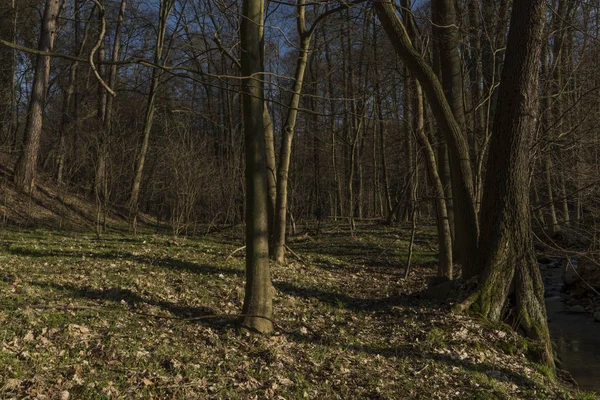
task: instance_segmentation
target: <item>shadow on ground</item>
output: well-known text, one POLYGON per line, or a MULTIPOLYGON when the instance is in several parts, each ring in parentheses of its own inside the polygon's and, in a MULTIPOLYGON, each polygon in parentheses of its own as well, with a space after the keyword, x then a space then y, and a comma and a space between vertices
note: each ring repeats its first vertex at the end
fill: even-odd
POLYGON ((93 259, 97 259, 117 261, 129 260, 134 262, 158 267, 204 275, 217 274, 232 275, 243 276, 243 271, 237 269, 220 267, 180 260, 172 257, 153 257, 150 255, 139 255, 128 252, 114 251, 99 253, 91 253, 79 251, 63 250, 38 250, 27 248, 14 247, 6 249, 10 254, 38 258, 54 257, 79 258, 84 256, 93 259))
POLYGON ((188 320, 192 322, 216 328, 223 327, 227 325, 238 317, 229 318, 225 315, 219 315, 213 308, 204 306, 195 307, 182 305, 164 300, 157 300, 143 296, 129 289, 116 287, 105 289, 98 289, 86 286, 78 286, 70 284, 63 284, 33 281, 28 283, 32 285, 44 288, 51 288, 63 293, 67 296, 74 298, 86 299, 94 301, 105 301, 120 304, 126 303, 131 312, 145 316, 159 318, 188 320), (144 304, 157 307, 171 314, 173 318, 169 316, 159 316, 136 311, 136 308, 144 304))
POLYGON ((441 304, 437 304, 432 302, 425 302, 418 298, 419 293, 412 294, 396 295, 385 297, 372 297, 366 298, 354 297, 343 293, 326 291, 321 289, 300 287, 288 282, 274 282, 275 288, 285 294, 299 298, 308 299, 315 299, 320 302, 335 307, 343 308, 347 310, 361 312, 361 311, 381 313, 388 313, 395 307, 404 307, 427 306, 432 309, 441 307, 441 304))

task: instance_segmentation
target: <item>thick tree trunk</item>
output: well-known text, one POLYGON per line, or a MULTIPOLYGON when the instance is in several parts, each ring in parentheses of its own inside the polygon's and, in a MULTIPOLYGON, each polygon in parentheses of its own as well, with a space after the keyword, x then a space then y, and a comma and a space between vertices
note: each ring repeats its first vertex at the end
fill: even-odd
POLYGON ((268 218, 267 173, 264 125, 264 93, 261 74, 264 70, 264 47, 263 43, 264 31, 264 0, 244 0, 241 21, 241 72, 244 77, 242 87, 243 114, 245 135, 246 173, 246 280, 242 327, 268 334, 273 330, 272 315, 272 286, 269 267, 268 244, 268 218))
MULTIPOLYGON (((43 114, 45 106, 50 72, 51 56, 37 55, 33 84, 24 136, 24 143, 14 169, 15 173, 14 177, 17 187, 27 193, 31 193, 35 185, 37 162, 42 132, 43 114)), ((60 0, 46 0, 38 49, 45 52, 52 51, 57 27, 57 21, 60 4, 60 0)))
POLYGON ((543 283, 533 250, 530 208, 530 186, 531 150, 538 111, 538 92, 539 68, 546 4, 544 0, 514 2, 504 68, 498 99, 498 108, 495 119, 482 206, 481 224, 482 228, 477 260, 485 267, 478 290, 462 306, 469 306, 485 318, 496 321, 504 317, 503 310, 508 300, 511 284, 514 284, 514 321, 527 337, 540 342, 540 358, 550 365, 554 365, 545 309, 543 283))

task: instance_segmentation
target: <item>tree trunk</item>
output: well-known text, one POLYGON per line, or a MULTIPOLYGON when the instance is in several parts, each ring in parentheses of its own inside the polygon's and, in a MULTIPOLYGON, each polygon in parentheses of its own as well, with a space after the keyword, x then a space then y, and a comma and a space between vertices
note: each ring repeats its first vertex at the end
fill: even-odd
MULTIPOLYGON (((112 131, 112 120, 114 96, 108 95, 104 89, 100 88, 102 92, 99 114, 101 114, 101 119, 102 125, 98 137, 97 157, 96 180, 95 190, 97 205, 97 233, 99 237, 106 228, 106 221, 108 210, 109 193, 108 186, 108 160, 109 142, 112 131)), ((114 63, 108 71, 108 86, 114 90, 117 78, 117 67, 116 62, 119 56, 121 36, 121 31, 126 5, 126 0, 121 0, 119 12, 112 49, 111 60, 114 63)), ((103 54, 100 59, 105 59, 103 54)))
POLYGON ((560 181, 561 204, 563 217, 563 222, 566 226, 570 225, 570 217, 568 203, 568 195, 565 182, 565 178, 561 175, 560 180, 560 181))
POLYGON ((268 216, 269 238, 269 253, 273 255, 273 231, 274 227, 277 193, 276 176, 277 172, 275 151, 274 134, 274 128, 273 121, 269 112, 268 107, 265 100, 263 115, 263 120, 265 136, 266 156, 267 176, 268 198, 268 216))
MULTIPOLYGON (((105 123, 106 107, 108 94, 105 88, 98 82, 98 94, 97 115, 98 125, 96 141, 96 162, 94 190, 96 207, 96 233, 99 239, 102 234, 102 209, 104 186, 106 174, 105 139, 103 128, 105 123)), ((105 61, 106 55, 106 51, 103 38, 102 43, 98 51, 98 63, 105 61)), ((104 65, 101 64, 97 67, 99 76, 105 80, 106 70, 104 65)), ((99 10, 100 18, 104 18, 104 10, 99 10)))
MULTIPOLYGON (((49 79, 51 56, 37 55, 33 84, 24 136, 24 143, 14 169, 15 173, 14 177, 17 187, 27 193, 31 193, 35 185, 37 162, 42 132, 43 114, 45 106, 49 79)), ((57 28, 57 21, 60 4, 59 0, 46 0, 38 49, 44 52, 52 51, 57 28)))
POLYGON ((538 94, 539 68, 546 4, 544 0, 514 2, 504 68, 498 96, 498 107, 495 118, 482 205, 480 244, 478 250, 478 259, 484 269, 478 290, 462 304, 463 308, 469 306, 485 318, 496 321, 504 317, 503 312, 512 283, 514 285, 514 321, 526 336, 539 342, 541 359, 553 367, 553 358, 545 308, 543 283, 533 250, 530 208, 530 185, 531 151, 538 110, 538 94))
MULTIPOLYGON (((436 3, 432 7, 432 19, 434 26, 434 32, 441 62, 442 86, 447 99, 464 140, 468 147, 465 116, 463 101, 463 89, 462 64, 458 50, 459 37, 455 6, 453 0, 432 0, 436 3)), ((463 214, 469 211, 464 208, 462 203, 458 202, 454 206, 454 249, 453 253, 456 260, 460 262, 466 258, 466 252, 471 253, 473 248, 464 244, 467 239, 468 231, 464 225, 467 220, 463 214)), ((460 189, 457 185, 459 171, 451 165, 450 172, 452 182, 451 187, 453 197, 457 197, 457 193, 460 189)), ((474 189, 471 195, 475 196, 474 189)), ((472 154, 467 149, 467 154, 472 154)))
MULTIPOLYGON (((344 214, 342 190, 341 178, 339 177, 337 156, 336 125, 336 118, 329 118, 331 137, 331 165, 333 173, 334 199, 332 208, 333 212, 332 215, 336 217, 344 214)), ((327 74, 327 95, 329 98, 329 111, 331 115, 335 115, 336 109, 336 103, 334 99, 335 93, 334 91, 333 74, 327 74)), ((334 67, 332 60, 329 41, 326 36, 325 31, 323 31, 325 47, 325 59, 328 71, 331 71, 334 67)))
MULTIPOLYGON (((70 132, 72 128, 74 118, 73 107, 77 74, 79 62, 75 61, 70 65, 68 84, 63 94, 63 111, 60 128, 59 137, 58 153, 56 162, 57 166, 56 179, 57 184, 62 185, 64 182, 64 172, 67 153, 66 142, 67 136, 70 132)), ((77 55, 82 58, 90 28, 90 23, 95 11, 95 6, 91 11, 87 22, 84 29, 84 33, 81 41, 77 36, 75 39, 78 48, 77 55)), ((78 32, 80 22, 77 19, 74 23, 76 32, 78 32)), ((76 2, 75 7, 79 6, 76 2)))
POLYGON ((297 12, 298 32, 300 36, 300 45, 299 54, 297 62, 292 93, 288 106, 288 111, 282 135, 282 141, 277 172, 277 199, 275 213, 275 219, 273 233, 273 240, 274 260, 279 263, 284 262, 285 256, 285 244, 287 213, 288 192, 287 188, 288 184, 288 176, 291 157, 292 142, 297 118, 298 110, 308 58, 308 53, 311 36, 307 33, 305 23, 304 0, 299 0, 297 8, 297 12))
MULTIPOLYGON (((15 69, 16 63, 15 56, 15 50, 7 46, 0 46, 0 59, 4 61, 0 67, 0 145, 12 144, 15 137, 13 116, 15 112, 15 69)), ((5 4, 0 5, 0 13, 3 17, 2 24, 0 24, 0 37, 5 38, 12 42, 16 42, 16 26, 17 10, 14 0, 11 5, 5 4)))
POLYGON ((438 261, 438 275, 447 277, 452 280, 453 274, 452 239, 448 217, 444 189, 439 174, 434 150, 425 132, 424 121, 424 110, 422 90, 419 83, 414 81, 415 95, 415 111, 417 115, 416 137, 420 145, 424 149, 427 168, 430 181, 434 188, 437 219, 437 228, 439 252, 438 261))
POLYGON ((485 100, 482 91, 483 81, 481 63, 481 42, 482 36, 480 18, 480 6, 478 1, 472 1, 468 3, 469 29, 471 34, 470 43, 470 77, 471 97, 472 131, 470 139, 471 145, 472 159, 475 167, 474 176, 476 210, 478 213, 481 204, 482 186, 483 186, 482 171, 480 167, 480 157, 483 157, 486 146, 479 146, 480 141, 485 145, 486 120, 484 111, 486 107, 487 100, 485 100))
MULTIPOLYGON (((137 224, 137 217, 139 210, 139 199, 144 166, 149 144, 149 140, 154 120, 155 106, 157 91, 162 73, 162 70, 155 68, 152 71, 150 90, 148 97, 145 116, 142 141, 137 160, 129 204, 132 227, 135 235, 137 224)), ((160 4, 158 29, 153 60, 155 64, 160 65, 163 63, 163 51, 167 27, 167 20, 173 5, 173 0, 161 0, 160 4)))
POLYGON ((263 113, 264 109, 264 92, 261 74, 264 70, 264 47, 263 43, 264 33, 264 0, 244 0, 241 21, 241 72, 244 77, 242 87, 243 114, 245 134, 246 174, 246 280, 242 327, 268 334, 273 330, 272 315, 272 286, 269 267, 268 244, 268 212, 266 155, 263 113))
POLYGON ((545 153, 544 158, 544 175, 546 187, 548 203, 549 211, 547 226, 548 224, 548 230, 553 233, 556 233, 560 231, 560 227, 558 221, 554 199, 552 183, 551 166, 550 155, 545 153))
MULTIPOLYGON (((403 111, 404 131, 403 135, 406 148, 404 152, 405 156, 406 168, 408 180, 407 181, 407 191, 409 194, 406 199, 406 203, 402 215, 398 216, 400 222, 410 222, 413 215, 413 208, 415 205, 412 200, 413 189, 417 184, 417 178, 415 173, 416 169, 416 159, 413 132, 416 128, 414 121, 411 117, 411 111, 412 87, 409 72, 405 69, 405 76, 403 80, 403 111)), ((416 112, 413 109, 413 114, 416 112)))
POLYGON ((437 121, 446 136, 448 146, 451 170, 453 170, 454 204, 460 204, 464 211, 459 214, 455 213, 455 223, 464 233, 464 239, 461 243, 464 255, 463 264, 463 276, 467 278, 476 275, 479 271, 479 266, 475 263, 473 251, 477 246, 478 234, 477 216, 475 210, 472 172, 467 141, 454 115, 438 79, 434 72, 421 55, 412 45, 405 28, 396 13, 394 5, 390 2, 383 0, 374 0, 373 6, 388 36, 392 42, 397 53, 402 59, 411 72, 419 81, 430 102, 432 110, 437 121))

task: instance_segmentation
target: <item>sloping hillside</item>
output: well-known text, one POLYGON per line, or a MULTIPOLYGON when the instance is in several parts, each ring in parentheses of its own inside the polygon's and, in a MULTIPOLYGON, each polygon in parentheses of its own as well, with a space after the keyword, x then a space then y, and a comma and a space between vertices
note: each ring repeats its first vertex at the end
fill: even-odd
MULTIPOLYGON (((1 152, 0 157, 0 223, 11 226, 62 229, 85 231, 95 230, 97 217, 97 208, 95 202, 90 198, 70 192, 68 187, 59 187, 47 176, 41 173, 38 175, 36 189, 32 196, 17 190, 13 180, 14 173, 13 168, 16 160, 15 156, 1 152)), ((112 207, 106 219, 106 224, 109 229, 128 230, 126 211, 121 207, 112 207)), ((146 224, 151 222, 148 216, 142 216, 141 223, 146 224)))

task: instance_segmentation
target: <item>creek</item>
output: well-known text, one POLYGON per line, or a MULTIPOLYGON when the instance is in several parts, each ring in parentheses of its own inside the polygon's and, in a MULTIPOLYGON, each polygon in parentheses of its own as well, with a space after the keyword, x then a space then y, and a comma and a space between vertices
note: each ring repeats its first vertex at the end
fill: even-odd
POLYGON ((544 277, 546 304, 549 322, 549 326, 557 355, 561 363, 561 367, 569 372, 582 390, 600 392, 600 322, 595 322, 593 317, 588 312, 569 312, 568 296, 563 292, 562 259, 553 259, 547 264, 541 264, 542 273, 544 277))

